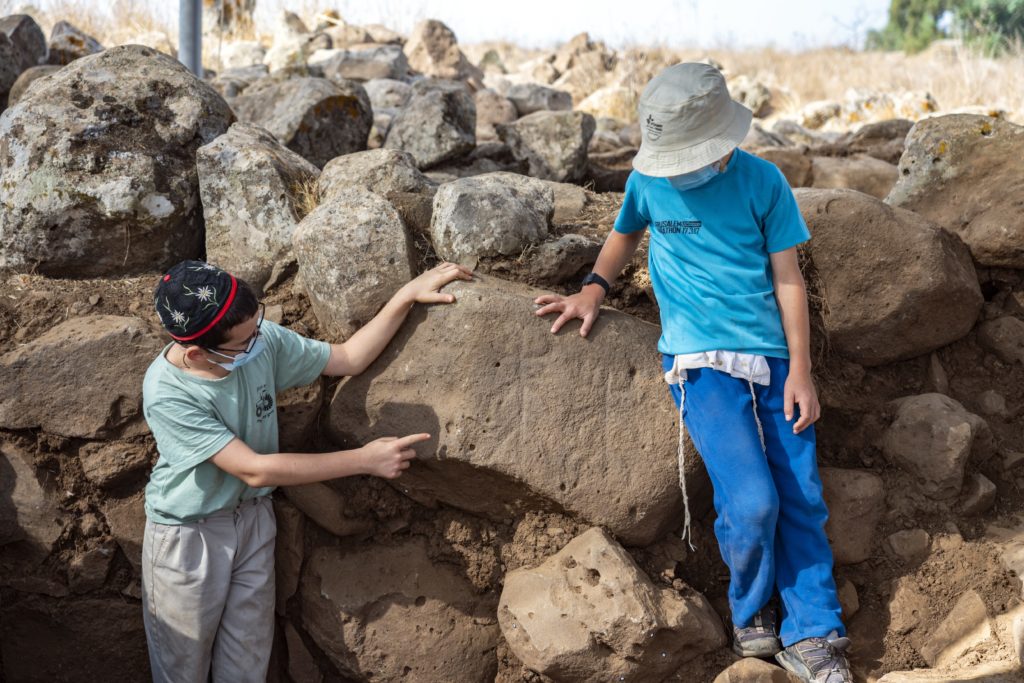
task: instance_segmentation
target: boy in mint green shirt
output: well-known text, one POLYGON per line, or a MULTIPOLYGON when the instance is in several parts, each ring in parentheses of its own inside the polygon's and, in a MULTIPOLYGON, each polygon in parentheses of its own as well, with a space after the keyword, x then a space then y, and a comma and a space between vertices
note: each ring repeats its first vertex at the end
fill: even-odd
POLYGON ((273 637, 275 519, 268 494, 277 486, 304 484, 363 473, 393 479, 409 467, 414 444, 431 437, 427 434, 380 438, 356 450, 313 454, 279 453, 276 393, 315 381, 320 376, 352 376, 364 371, 389 342, 415 303, 452 303, 455 297, 437 290, 455 279, 470 279, 470 270, 445 262, 404 285, 368 324, 341 345, 312 340, 263 319, 263 308, 249 285, 213 265, 187 260, 171 268, 157 286, 154 302, 162 324, 173 340, 150 365, 143 384, 144 412, 160 453, 146 490, 142 577, 144 620, 154 681, 265 681, 273 637))

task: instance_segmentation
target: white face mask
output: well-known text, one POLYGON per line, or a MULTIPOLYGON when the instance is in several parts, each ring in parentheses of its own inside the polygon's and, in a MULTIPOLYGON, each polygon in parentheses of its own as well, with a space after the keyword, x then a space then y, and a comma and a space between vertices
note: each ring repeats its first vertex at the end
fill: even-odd
POLYGON ((265 342, 263 336, 259 335, 253 344, 252 348, 248 351, 244 351, 232 356, 208 349, 207 352, 231 359, 230 362, 222 363, 223 362, 209 361, 229 372, 242 366, 249 362, 259 355, 265 348, 265 342))
POLYGON ((717 161, 709 165, 691 172, 669 177, 668 180, 673 187, 678 190, 690 190, 702 186, 721 173, 721 162, 717 161))

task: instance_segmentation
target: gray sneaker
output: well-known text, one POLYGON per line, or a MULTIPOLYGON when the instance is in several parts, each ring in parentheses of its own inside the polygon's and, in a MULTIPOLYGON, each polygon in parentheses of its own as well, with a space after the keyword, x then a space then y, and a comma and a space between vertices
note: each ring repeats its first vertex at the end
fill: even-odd
POLYGON ((745 657, 771 658, 783 650, 777 631, 778 613, 777 607, 773 599, 756 613, 749 627, 741 627, 733 626, 734 639, 732 649, 738 656, 745 657))
POLYGON ((786 648, 775 656, 776 660, 782 667, 791 672, 807 683, 852 683, 849 665, 844 652, 849 643, 848 638, 837 638, 830 640, 826 638, 815 637, 802 640, 786 648))

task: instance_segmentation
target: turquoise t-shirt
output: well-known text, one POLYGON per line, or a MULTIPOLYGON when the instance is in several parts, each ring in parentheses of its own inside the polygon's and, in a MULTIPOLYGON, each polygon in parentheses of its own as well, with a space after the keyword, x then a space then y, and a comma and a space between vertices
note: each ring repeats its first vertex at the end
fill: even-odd
POLYGON ((699 188, 682 191, 675 189, 666 178, 648 177, 633 170, 627 181, 624 202, 613 229, 626 234, 650 227, 649 271, 660 312, 662 331, 658 349, 668 355, 720 350, 788 358, 788 349, 774 292, 769 254, 786 250, 811 237, 784 176, 774 164, 737 149, 724 171, 699 188))
POLYGON ((273 487, 254 489, 208 460, 237 436, 257 453, 268 454, 278 452, 278 425, 275 395, 280 391, 312 382, 323 372, 330 354, 330 344, 309 339, 266 320, 260 328, 267 347, 260 355, 222 379, 204 379, 185 372, 166 360, 167 346, 148 368, 143 385, 144 414, 157 445, 159 456, 145 491, 145 507, 148 518, 156 523, 179 524, 194 521, 220 510, 232 508, 242 501, 269 493, 273 487))

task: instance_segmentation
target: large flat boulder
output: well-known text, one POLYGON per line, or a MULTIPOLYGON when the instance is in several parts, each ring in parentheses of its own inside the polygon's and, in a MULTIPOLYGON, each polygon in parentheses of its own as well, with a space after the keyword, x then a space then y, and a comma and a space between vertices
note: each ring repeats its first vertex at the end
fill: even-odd
POLYGON ((497 617, 510 648, 528 668, 554 680, 566 683, 602 680, 624 680, 655 683, 663 680, 688 660, 726 644, 721 620, 703 596, 694 591, 684 596, 672 588, 657 588, 623 549, 601 528, 593 528, 572 540, 568 545, 537 567, 518 569, 506 575, 497 617))
MULTIPOLYGON (((429 432, 434 439, 418 447, 420 457, 395 484, 419 499, 434 500, 501 520, 535 507, 561 509, 578 518, 609 529, 626 544, 648 545, 680 521, 681 501, 677 473, 675 411, 659 370, 656 346, 660 329, 620 312, 605 309, 587 339, 580 337, 571 323, 561 335, 549 334, 550 322, 535 319, 533 299, 543 291, 488 277, 471 283, 455 282, 444 289, 458 297, 454 305, 415 308, 390 346, 366 372, 341 384, 330 405, 330 431, 339 442, 363 443, 379 436, 429 432)), ((687 461, 692 483, 700 465, 692 457, 687 461)))
POLYGON ((6 388, 0 396, 0 428, 15 430, 40 428, 44 431, 68 437, 91 438, 138 435, 148 431, 142 415, 142 381, 148 366, 165 345, 143 320, 132 317, 99 315, 73 318, 53 328, 41 337, 0 356, 0 384, 6 388))
POLYGON ((241 278, 260 291, 278 282, 294 264, 292 249, 292 234, 301 217, 298 197, 314 185, 319 174, 317 167, 282 145, 266 130, 250 124, 234 123, 226 133, 198 150, 196 159, 206 228, 206 259, 241 278))
POLYGON ((476 594, 467 578, 452 566, 432 560, 424 540, 410 539, 399 545, 375 545, 349 550, 332 547, 314 548, 306 563, 300 586, 304 626, 326 655, 344 673, 358 680, 408 681, 415 682, 457 681, 461 683, 490 683, 496 674, 497 660, 495 654, 499 633, 492 605, 476 594))
POLYGON ((812 179, 811 187, 822 189, 836 189, 843 188, 855 190, 883 200, 897 181, 898 171, 896 165, 867 155, 857 154, 852 156, 840 157, 819 156, 812 159, 812 179))
POLYGON ((195 157, 197 149, 226 131, 234 116, 221 97, 174 59, 149 48, 129 44, 83 58, 31 87, 16 105, 0 115, 0 225, 0 268, 70 277, 93 277, 156 270, 199 255, 203 247, 203 228, 195 157))
POLYGON ((970 254, 960 239, 913 212, 891 207, 874 198, 852 190, 827 190, 797 189, 794 194, 813 236, 808 247, 820 279, 828 311, 824 324, 830 341, 838 351, 859 364, 874 366, 923 355, 964 337, 972 328, 981 310, 983 299, 970 254))
POLYGON ((1024 154, 1024 127, 987 116, 959 114, 924 119, 915 124, 906 138, 906 148, 899 162, 899 180, 886 199, 890 204, 914 211, 959 235, 969 247, 974 258, 981 265, 1024 269, 1024 223, 1020 219, 1020 208, 1024 200, 1024 166, 1019 162, 1024 154))

